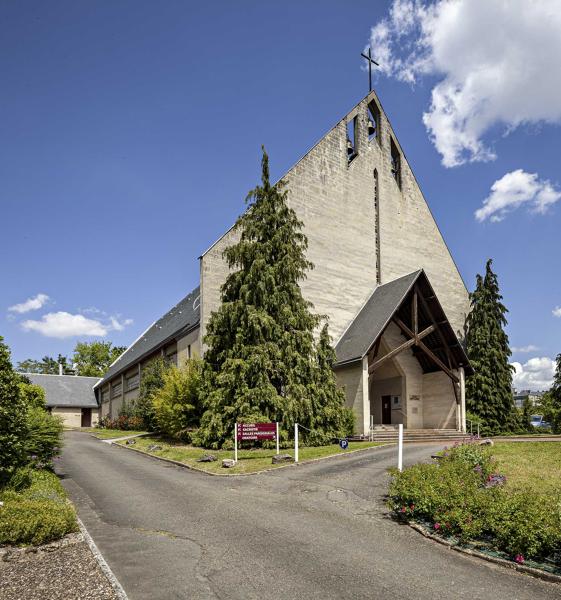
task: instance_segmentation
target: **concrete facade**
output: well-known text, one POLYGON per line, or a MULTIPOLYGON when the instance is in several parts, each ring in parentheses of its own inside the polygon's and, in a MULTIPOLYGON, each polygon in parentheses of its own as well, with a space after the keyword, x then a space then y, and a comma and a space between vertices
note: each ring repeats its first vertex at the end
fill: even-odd
MULTIPOLYGON (((317 313, 328 315, 331 335, 336 343, 379 283, 383 284, 419 269, 424 269, 455 333, 461 338, 469 304, 468 292, 376 94, 372 91, 283 176, 289 191, 288 202, 303 222, 309 245, 307 257, 315 265, 301 285, 305 298, 312 302, 317 313), (347 136, 349 123, 355 156, 349 161, 347 150, 347 136), (377 133, 369 139, 368 118, 376 120, 377 133)), ((385 378, 379 373, 369 380, 367 366, 357 364, 337 370, 337 376, 347 395, 347 404, 356 411, 356 433, 367 433, 371 414, 378 415, 381 395, 400 396, 399 407, 392 411, 392 424, 402 423, 409 428, 455 427, 458 408, 450 379, 441 373, 425 375, 412 352, 406 351, 392 359, 394 374, 385 378)), ((229 272, 222 256, 224 249, 238 240, 237 232, 231 229, 201 256, 201 333, 203 337, 210 314, 220 305, 220 288, 229 272)), ((390 326, 384 334, 380 351, 387 352, 401 344, 403 339, 397 326, 390 326)))
POLYGON ((99 409, 96 408, 86 409, 78 407, 52 407, 51 414, 61 417, 66 428, 67 427, 78 428, 82 426, 82 414, 84 410, 91 410, 91 426, 93 427, 97 424, 99 417, 99 409))

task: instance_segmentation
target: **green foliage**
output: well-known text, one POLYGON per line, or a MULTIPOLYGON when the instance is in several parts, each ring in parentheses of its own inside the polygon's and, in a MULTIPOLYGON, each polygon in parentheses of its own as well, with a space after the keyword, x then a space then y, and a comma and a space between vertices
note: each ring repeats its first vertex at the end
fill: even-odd
POLYGON ((561 432, 561 353, 556 356, 556 371, 555 371, 553 384, 551 388, 542 398, 541 403, 541 407, 545 420, 551 423, 553 433, 560 434, 561 432))
POLYGON ((10 353, 7 345, 3 343, 3 339, 0 335, 0 486, 8 480, 16 469, 24 464, 26 459, 25 441, 28 433, 27 414, 27 407, 20 391, 18 375, 14 372, 10 359, 10 353))
POLYGON ((239 242, 224 250, 224 257, 231 271, 222 288, 222 305, 210 316, 205 341, 208 346, 205 356, 202 391, 206 410, 201 421, 198 441, 208 447, 220 447, 232 433, 235 422, 244 419, 281 422, 285 432, 297 422, 312 430, 318 429, 317 435, 332 435, 348 418, 330 380, 325 383, 318 377, 319 366, 313 331, 320 325, 320 317, 312 313, 312 305, 303 298, 300 283, 313 266, 306 258, 307 239, 302 231, 303 225, 286 201, 287 193, 283 180, 271 187, 267 154, 263 150, 262 169, 262 183, 247 195, 248 208, 234 226, 240 237, 239 242), (328 414, 322 419, 317 410, 325 404, 328 414))
POLYGON ((44 374, 48 374, 59 375, 59 365, 62 365, 63 369, 63 374, 74 374, 74 371, 66 356, 59 354, 57 359, 49 356, 44 356, 41 360, 27 359, 18 363, 17 368, 17 372, 44 374))
POLYGON ((49 465, 53 458, 59 454, 62 446, 63 422, 61 417, 50 414, 45 409, 38 407, 32 407, 28 409, 27 422, 28 420, 28 433, 25 443, 26 454, 37 464, 44 466, 49 465))
POLYGON ((520 430, 522 426, 515 408, 512 395, 512 375, 513 369, 509 362, 511 354, 508 337, 504 330, 507 323, 506 317, 507 309, 502 303, 497 276, 492 270, 492 260, 487 260, 485 278, 477 274, 476 289, 470 294, 471 310, 466 320, 466 350, 475 372, 466 382, 466 404, 469 411, 479 416, 484 422, 484 433, 491 434, 520 430))
POLYGON ((164 383, 164 375, 170 367, 166 361, 162 358, 156 358, 142 368, 142 376, 140 382, 139 394, 134 404, 135 415, 141 419, 143 424, 143 428, 149 431, 155 431, 156 427, 154 408, 152 398, 155 393, 163 387, 164 383))
POLYGON ((199 423, 202 411, 199 393, 200 395, 202 367, 202 360, 193 358, 189 360, 180 368, 172 367, 166 370, 163 377, 163 386, 152 394, 156 425, 159 431, 173 438, 184 441, 190 441, 191 432, 199 423))
POLYGON ((95 342, 81 342, 77 343, 74 349, 73 359, 74 367, 78 375, 83 376, 102 377, 108 369, 111 364, 126 350, 126 347, 117 346, 113 346, 111 342, 93 341, 95 342))
POLYGON ((0 494, 0 499, 5 503, 0 509, 0 544, 26 545, 31 544, 43 544, 60 538, 68 533, 78 531, 75 512, 71 504, 67 501, 65 492, 56 476, 49 472, 24 469, 16 471, 5 491, 0 494))
POLYGON ((20 381, 19 386, 20 394, 28 408, 40 408, 44 410, 46 409, 45 391, 41 386, 20 381))
POLYGON ((95 426, 100 429, 110 429, 126 431, 142 431, 144 426, 143 420, 139 417, 134 415, 120 414, 117 418, 113 419, 108 416, 101 418, 95 426))
POLYGON ((528 558, 542 558, 550 555, 561 545, 561 498, 550 495, 509 490, 503 477, 492 473, 494 462, 489 451, 473 443, 455 447, 445 452, 438 464, 419 464, 394 474, 389 493, 389 506, 400 516, 407 519, 411 518, 431 523, 435 531, 447 535, 453 535, 464 541, 484 538, 493 540, 497 547, 513 556, 520 554, 528 558))

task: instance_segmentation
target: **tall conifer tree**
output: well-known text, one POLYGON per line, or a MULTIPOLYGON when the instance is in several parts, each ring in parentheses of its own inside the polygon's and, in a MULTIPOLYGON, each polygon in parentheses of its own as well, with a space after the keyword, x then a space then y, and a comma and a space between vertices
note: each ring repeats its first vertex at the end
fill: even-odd
POLYGON ((485 276, 477 275, 475 291, 470 294, 471 310, 466 321, 466 350, 475 373, 466 381, 466 401, 468 410, 482 418, 490 432, 497 432, 514 430, 520 427, 519 417, 514 405, 512 391, 512 377, 513 369, 509 362, 511 354, 508 337, 504 329, 507 323, 506 315, 508 311, 502 302, 497 276, 492 270, 492 260, 488 259, 485 276))
POLYGON ((215 447, 230 439, 236 421, 272 420, 282 422, 287 429, 297 422, 311 429, 319 429, 336 435, 343 432, 333 430, 333 424, 345 422, 345 411, 338 395, 338 419, 322 420, 319 393, 324 391, 332 404, 334 380, 323 382, 317 376, 319 370, 314 332, 321 318, 312 312, 312 304, 303 298, 299 284, 313 266, 306 258, 307 239, 302 231, 303 225, 286 201, 287 193, 283 180, 272 187, 269 180, 268 156, 263 148, 262 169, 262 183, 247 195, 248 208, 235 225, 241 240, 225 250, 224 257, 231 271, 222 288, 222 305, 210 316, 205 342, 208 346, 205 356, 202 397, 207 409, 202 418, 198 441, 204 445, 215 447))

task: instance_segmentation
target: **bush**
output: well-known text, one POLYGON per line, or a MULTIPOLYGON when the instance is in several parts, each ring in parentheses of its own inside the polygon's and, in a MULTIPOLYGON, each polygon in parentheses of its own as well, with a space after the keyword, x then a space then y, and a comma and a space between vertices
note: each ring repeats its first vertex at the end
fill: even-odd
POLYGON ((389 505, 399 516, 407 519, 414 518, 431 524, 435 531, 443 534, 454 535, 464 542, 479 538, 492 539, 497 547, 512 556, 519 555, 531 558, 542 558, 550 555, 561 548, 561 498, 526 492, 512 492, 504 485, 506 481, 504 477, 493 472, 493 461, 489 451, 475 444, 465 444, 446 450, 438 464, 417 464, 401 472, 395 472, 389 491, 389 505))
POLYGON ((22 381, 19 383, 20 395, 28 408, 40 408, 44 410, 46 409, 45 391, 40 386, 22 381))
POLYGON ((71 504, 67 501, 65 492, 57 478, 54 474, 44 471, 35 471, 29 468, 17 470, 10 480, 7 488, 0 496, 4 504, 0 509, 0 544, 43 544, 60 538, 67 534, 78 530, 75 512, 71 504))
POLYGON ((115 419, 111 419, 108 415, 98 420, 96 427, 102 429, 114 429, 128 431, 132 430, 137 431, 144 429, 144 422, 140 417, 136 416, 121 415, 115 419))
POLYGON ((25 444, 26 452, 39 467, 43 467, 49 465, 53 458, 60 453, 60 449, 62 444, 63 422, 61 418, 47 412, 42 408, 33 407, 28 410, 28 424, 29 432, 25 444))
POLYGON ((140 384, 139 395, 134 404, 135 416, 139 418, 143 421, 143 427, 149 431, 155 431, 156 427, 154 406, 152 400, 154 393, 161 389, 164 383, 164 374, 170 367, 163 358, 158 358, 148 363, 143 369, 140 384))
POLYGON ((199 425, 202 409, 199 395, 201 383, 202 363, 201 359, 190 359, 180 368, 170 368, 165 371, 163 377, 163 386, 158 390, 154 392, 152 398, 155 422, 159 431, 176 439, 184 441, 190 441, 191 432, 199 425))
POLYGON ((0 487, 8 480, 16 469, 24 464, 26 460, 25 441, 27 434, 27 408, 19 387, 19 380, 11 365, 9 348, 3 343, 3 339, 0 335, 0 487))

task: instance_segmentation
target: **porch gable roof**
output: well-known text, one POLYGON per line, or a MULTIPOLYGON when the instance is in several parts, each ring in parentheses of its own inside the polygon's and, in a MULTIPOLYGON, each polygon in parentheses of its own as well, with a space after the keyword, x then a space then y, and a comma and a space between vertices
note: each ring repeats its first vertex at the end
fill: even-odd
MULTIPOLYGON (((401 316, 403 321, 410 312, 411 298, 414 288, 422 294, 424 307, 419 307, 420 315, 426 324, 430 323, 428 310, 437 323, 441 334, 432 333, 423 341, 444 363, 448 359, 441 347, 443 337, 454 369, 463 365, 467 374, 473 372, 468 359, 442 308, 424 271, 419 270, 377 287, 337 343, 335 349, 337 359, 334 366, 338 367, 361 360, 373 347, 391 321, 401 316)), ((424 372, 439 369, 429 358, 416 353, 424 372)))

